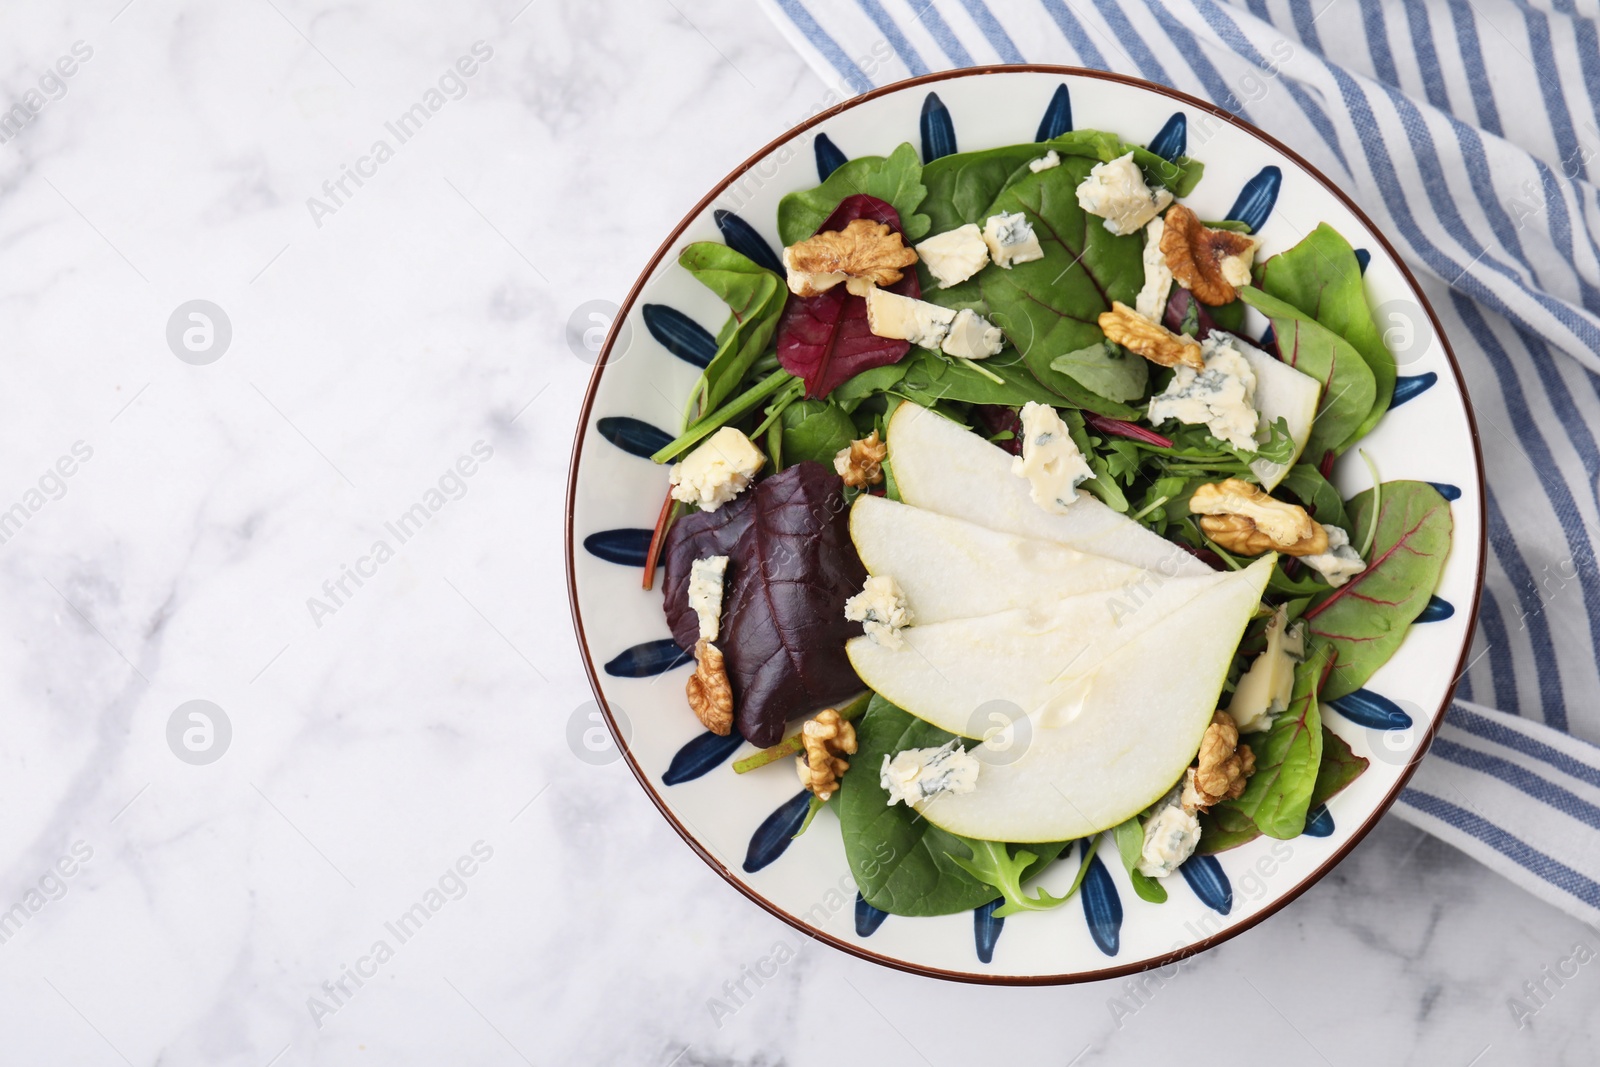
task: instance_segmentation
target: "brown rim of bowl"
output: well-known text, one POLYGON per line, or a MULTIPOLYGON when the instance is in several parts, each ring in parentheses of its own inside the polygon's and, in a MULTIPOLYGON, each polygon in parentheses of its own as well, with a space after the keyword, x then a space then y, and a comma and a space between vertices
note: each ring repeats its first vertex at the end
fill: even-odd
POLYGON ((1040 976, 992 975, 955 971, 914 964, 876 953, 799 921, 745 884, 707 851, 675 816, 619 734, 590 654, 578 605, 574 563, 573 522, 579 463, 595 396, 618 332, 643 288, 682 233, 726 188, 783 144, 832 117, 868 101, 912 87, 965 77, 1022 72, 1040 73, 1111 81, 1147 90, 1207 113, 1253 136, 1307 171, 1366 226, 1394 263, 1428 315, 1443 348, 1465 409, 1480 490, 1486 481, 1477 425, 1459 366, 1438 317, 1408 267, 1381 231, 1352 199, 1301 156, 1270 135, 1226 111, 1186 93, 1134 77, 1090 69, 1046 64, 1019 64, 962 68, 919 76, 870 90, 821 112, 781 134, 739 165, 690 210, 655 252, 619 309, 586 390, 574 444, 568 482, 564 536, 569 602, 578 643, 592 691, 633 774, 666 820, 711 869, 753 902, 802 933, 856 957, 908 973, 973 984, 1024 986, 1073 984, 1117 978, 1168 965, 1199 954, 1251 928, 1288 905, 1325 876, 1365 837, 1395 802, 1437 734, 1466 664, 1474 634, 1485 571, 1486 519, 1480 506, 1478 533, 1479 561, 1467 629, 1455 675, 1419 749, 1386 797, 1331 857, 1299 884, 1259 912, 1187 947, 1146 960, 1084 972, 1040 976))

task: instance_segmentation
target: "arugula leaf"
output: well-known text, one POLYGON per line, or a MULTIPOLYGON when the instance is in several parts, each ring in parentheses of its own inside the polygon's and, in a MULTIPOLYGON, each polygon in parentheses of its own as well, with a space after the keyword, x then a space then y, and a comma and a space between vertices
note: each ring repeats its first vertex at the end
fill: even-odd
POLYGON ((922 180, 923 169, 915 149, 908 143, 903 143, 887 157, 873 156, 857 157, 840 166, 818 187, 785 195, 778 205, 778 227, 781 240, 787 246, 814 235, 845 198, 859 193, 885 201, 894 207, 900 218, 905 239, 908 243, 918 240, 929 232, 929 216, 916 213, 927 192, 922 180))
POLYGON ((775 274, 721 243, 695 242, 684 249, 679 258, 680 264, 727 303, 733 314, 718 334, 718 348, 695 391, 701 397, 700 412, 711 412, 735 391, 755 362, 768 350, 788 294, 786 283, 775 274))
MULTIPOLYGON (((1326 700, 1344 696, 1363 685, 1391 656, 1437 586, 1450 549, 1453 525, 1449 504, 1429 483, 1414 481, 1383 482, 1376 534, 1365 568, 1342 586, 1328 591, 1304 612, 1313 638, 1331 649, 1337 656, 1325 693, 1326 700)), ((1357 495, 1348 505, 1349 518, 1355 529, 1365 530, 1371 521, 1372 489, 1357 495)))
POLYGON ((1373 374, 1375 389, 1374 405, 1342 447, 1347 447, 1370 431, 1388 409, 1397 376, 1396 360, 1384 343, 1365 295, 1363 275, 1350 243, 1328 224, 1322 223, 1295 246, 1264 261, 1257 269, 1256 282, 1263 291, 1292 305, 1350 343, 1361 356, 1373 374))
MULTIPOLYGON (((879 771, 884 759, 906 749, 940 746, 956 737, 904 712, 880 696, 874 695, 865 715, 856 724, 858 751, 851 759, 852 769, 843 776, 836 800, 849 868, 864 899, 872 906, 896 915, 919 916, 951 914, 971 910, 996 898, 995 888, 971 875, 951 857, 968 853, 966 840, 939 829, 904 805, 888 806, 888 795, 879 782, 879 771)), ((1027 844, 1026 849, 1037 856, 1023 868, 1019 882, 1037 873, 1061 853, 1068 843, 1027 844)))
POLYGON ((1249 780, 1243 796, 1220 804, 1212 810, 1231 808, 1247 817, 1261 832, 1278 839, 1290 839, 1302 833, 1322 757, 1323 738, 1317 693, 1330 658, 1325 649, 1318 648, 1296 667, 1294 691, 1288 708, 1275 719, 1264 740, 1249 742, 1256 757, 1256 770, 1249 780))
POLYGON ((1130 355, 1118 345, 1108 340, 1103 341, 1056 357, 1050 362, 1051 369, 1068 375, 1098 395, 1115 401, 1128 402, 1142 398, 1148 386, 1148 360, 1130 355))
MULTIPOLYGON (((1021 885, 1027 869, 1039 858, 1026 847, 1019 847, 1014 857, 1005 843, 956 837, 970 852, 970 859, 951 855, 950 859, 975 879, 999 891, 1005 903, 993 912, 994 917, 1003 918, 1024 911, 1044 911, 1057 907, 1066 902, 1070 896, 1055 897, 1041 888, 1031 897, 1024 892, 1021 885)), ((1057 848, 1063 848, 1072 842, 1065 842, 1057 848)))
POLYGON ((1241 299, 1267 316, 1273 324, 1282 361, 1318 380, 1322 387, 1322 399, 1304 454, 1315 463, 1328 451, 1339 452, 1350 442, 1372 409, 1376 393, 1375 377, 1363 358, 1350 343, 1292 305, 1248 285, 1239 289, 1241 299))
POLYGON ((1152 878, 1139 871, 1137 866, 1141 857, 1145 835, 1140 819, 1136 815, 1114 828, 1112 832, 1123 864, 1137 895, 1147 901, 1158 904, 1166 901, 1168 895, 1160 880, 1152 878))
POLYGON ((813 459, 831 469, 835 455, 842 449, 847 448, 855 437, 855 425, 842 406, 830 401, 800 400, 787 407, 779 418, 782 442, 782 453, 787 466, 813 459))
POLYGON ((1308 463, 1301 463, 1292 468, 1278 485, 1301 503, 1319 524, 1336 526, 1351 534, 1349 519, 1346 513, 1343 501, 1338 492, 1321 474, 1315 465, 1308 463))
POLYGON ((1036 376, 1079 406, 1114 417, 1129 418, 1127 405, 1102 397, 1052 366, 1058 357, 1100 344, 1105 338, 1096 320, 1116 301, 1131 304, 1143 281, 1142 248, 1137 237, 1112 235, 1077 204, 1076 187, 1093 164, 1088 160, 1068 157, 1058 166, 1018 180, 994 200, 992 212, 1024 212, 1044 251, 1043 258, 1006 269, 986 269, 978 276, 994 322, 1001 327, 1036 376))

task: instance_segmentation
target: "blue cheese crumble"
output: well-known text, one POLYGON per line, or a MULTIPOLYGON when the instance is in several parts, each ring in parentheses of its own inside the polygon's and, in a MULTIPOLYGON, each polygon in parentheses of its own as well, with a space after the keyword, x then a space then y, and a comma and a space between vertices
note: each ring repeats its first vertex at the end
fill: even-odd
POLYGON ((1144 227, 1173 201, 1172 193, 1164 188, 1151 189, 1146 183, 1143 171, 1134 160, 1132 150, 1111 162, 1097 164, 1077 187, 1076 194, 1079 205, 1084 211, 1103 218, 1105 228, 1115 235, 1130 235, 1144 227))
POLYGON ((672 499, 696 505, 704 511, 713 512, 743 491, 763 466, 765 457, 742 432, 733 427, 723 427, 671 468, 669 479, 672 499))
POLYGON ((941 344, 942 351, 954 357, 975 360, 981 360, 1000 353, 1004 343, 1004 335, 1001 329, 968 308, 958 312, 941 344))
POLYGON ((954 310, 873 286, 867 295, 868 330, 876 336, 892 339, 906 340, 917 346, 938 350, 958 313, 954 310))
POLYGON ((1022 440, 1022 455, 1012 458, 1012 474, 1029 480, 1031 500, 1047 512, 1061 514, 1077 499, 1077 486, 1094 475, 1087 461, 1071 438, 1069 429, 1051 406, 1029 401, 1021 410, 1022 440))
POLYGON ((725 576, 729 560, 728 556, 714 556, 696 560, 692 563, 687 593, 688 605, 697 615, 700 638, 714 641, 718 638, 723 604, 725 576))
POLYGON ((1005 270, 1017 264, 1042 259, 1045 253, 1025 214, 1019 212, 993 215, 986 220, 982 235, 994 263, 1005 270))
POLYGON ((876 643, 890 649, 900 649, 905 644, 899 630, 913 624, 913 616, 902 590, 891 576, 872 576, 867 578, 862 592, 846 600, 844 611, 846 620, 862 623, 865 634, 876 643))
POLYGON ((1225 340, 1213 336, 1200 343, 1206 369, 1200 372, 1180 363, 1166 389, 1149 402, 1148 417, 1153 425, 1171 419, 1190 425, 1204 425, 1212 436, 1242 452, 1257 452, 1256 436, 1259 424, 1259 414, 1254 403, 1256 378, 1246 358, 1225 340))
POLYGON ((1136 297, 1135 310, 1142 316, 1156 322, 1161 322, 1167 305, 1174 278, 1159 247, 1164 231, 1164 221, 1160 216, 1149 221, 1145 228, 1146 241, 1142 255, 1145 282, 1136 297))
POLYGON ((1170 876, 1195 852, 1200 840, 1201 830, 1196 811, 1187 810, 1182 802, 1182 784, 1168 793, 1144 822, 1144 840, 1137 868, 1145 876, 1158 879, 1170 876))
POLYGON ((989 262, 989 249, 977 224, 970 223, 928 238, 915 246, 922 263, 939 283, 939 288, 948 288, 973 276, 989 262))
POLYGON ((1366 566, 1357 550, 1351 546, 1347 532, 1337 526, 1323 525, 1328 539, 1328 551, 1322 554, 1299 557, 1305 565, 1319 572, 1334 587, 1342 586, 1354 575, 1364 570, 1366 566))
POLYGON ((1059 166, 1061 160, 1057 151, 1051 149, 1042 157, 1031 161, 1028 166, 1031 173, 1038 173, 1059 166))
POLYGON ((880 770, 880 783, 889 795, 888 806, 902 802, 911 807, 942 794, 959 795, 974 792, 981 766, 979 761, 959 745, 959 739, 953 739, 941 747, 905 750, 890 756, 885 754, 880 770))

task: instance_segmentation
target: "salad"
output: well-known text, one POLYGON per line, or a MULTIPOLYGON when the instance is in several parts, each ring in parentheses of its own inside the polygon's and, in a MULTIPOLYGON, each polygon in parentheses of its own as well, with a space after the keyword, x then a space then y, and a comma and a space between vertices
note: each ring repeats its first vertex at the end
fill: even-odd
POLYGON ((795 774, 813 797, 801 834, 832 808, 863 900, 892 915, 944 915, 1001 900, 995 916, 1057 907, 1073 895, 1099 842, 1108 839, 1144 900, 1165 901, 1163 882, 1193 855, 1302 833, 1310 816, 1368 766, 1320 720, 1323 704, 1358 689, 1392 654, 1435 590, 1450 546, 1449 504, 1428 482, 1384 481, 1345 501, 1328 479, 1336 458, 1358 448, 1392 403, 1397 367, 1372 318, 1356 251, 1328 224, 1269 258, 1246 222, 1202 219, 1186 204, 1205 168, 1185 155, 1169 159, 1105 132, 1079 129, 1045 141, 943 156, 923 164, 912 145, 839 164, 818 187, 785 196, 777 209, 781 256, 760 242, 690 244, 678 261, 730 305, 715 354, 686 399, 681 434, 653 457, 672 467, 644 575, 648 589, 661 569, 665 612, 677 644, 696 661, 685 702, 709 731, 738 735, 760 750, 732 765, 736 773, 795 774), (1083 841, 1078 878, 1062 897, 1027 883, 1083 841))

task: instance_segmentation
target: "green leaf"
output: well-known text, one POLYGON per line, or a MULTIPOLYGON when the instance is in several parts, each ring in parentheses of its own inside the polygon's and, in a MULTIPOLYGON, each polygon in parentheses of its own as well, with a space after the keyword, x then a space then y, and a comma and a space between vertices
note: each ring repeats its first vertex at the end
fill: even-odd
POLYGON ((874 368, 858 373, 836 388, 829 395, 829 399, 852 411, 864 400, 876 394, 888 392, 904 377, 908 367, 908 361, 903 359, 896 363, 874 368))
POLYGON ((1096 344, 1055 357, 1049 364, 1051 369, 1065 374, 1100 396, 1116 401, 1129 402, 1142 398, 1147 390, 1149 361, 1132 355, 1113 342, 1103 340, 1096 344))
POLYGON ((1302 834, 1322 756, 1323 739, 1317 691, 1320 686, 1329 655, 1319 648, 1296 668, 1293 694, 1288 709, 1278 716, 1262 741, 1249 740, 1256 759, 1256 769, 1241 797, 1219 804, 1212 812, 1230 807, 1247 817, 1263 834, 1285 840, 1302 834))
POLYGON ((847 196, 860 194, 870 195, 889 203, 899 213, 906 242, 916 241, 929 232, 928 216, 916 213, 926 193, 922 178, 923 168, 913 147, 905 142, 888 157, 868 156, 854 158, 839 167, 818 187, 788 194, 781 199, 778 208, 778 225, 780 237, 785 247, 810 237, 847 196))
MULTIPOLYGON (((1056 897, 1040 888, 1035 896, 1028 896, 1021 887, 1029 867, 1039 858, 1029 848, 1018 846, 1014 857, 1006 844, 991 841, 970 839, 959 836, 955 839, 966 846, 970 853, 970 859, 951 854, 952 861, 974 878, 1000 892, 1005 902, 992 913, 996 918, 1004 918, 1020 912, 1049 910, 1066 902, 1069 896, 1056 897)), ((1059 852, 1072 842, 1065 842, 1054 846, 1059 852)))
POLYGON ((1315 465, 1308 463, 1301 463, 1292 468, 1279 484, 1279 488, 1284 489, 1304 506, 1317 522, 1324 525, 1334 525, 1352 534, 1342 498, 1337 491, 1321 474, 1315 465))
MULTIPOLYGON (((969 853, 965 840, 935 827, 903 804, 890 807, 878 774, 884 758, 906 749, 942 746, 955 736, 913 717, 876 694, 857 726, 858 752, 851 758, 852 770, 843 776, 836 802, 848 862, 854 880, 867 903, 892 914, 910 916, 942 915, 969 911, 996 898, 995 888, 971 875, 950 857, 969 853)), ((1027 844, 1026 848, 1037 857, 1023 869, 1022 880, 1033 875, 1058 856, 1068 843, 1027 844)))
POLYGON ((1116 827, 1112 831, 1123 865, 1138 896, 1152 903, 1164 903, 1167 899, 1167 892, 1158 879, 1151 878, 1138 870, 1137 866, 1141 857, 1145 835, 1139 816, 1134 816, 1116 827))
POLYGON ((1323 755, 1311 796, 1311 807, 1319 806, 1341 791, 1368 769, 1370 761, 1366 758, 1355 755, 1348 743, 1323 725, 1323 755))
POLYGON ((896 394, 925 406, 931 406, 940 401, 1001 405, 1018 407, 1030 401, 1048 404, 1061 404, 1061 398, 1039 383, 1020 362, 1015 352, 1005 352, 983 362, 984 369, 1003 380, 998 383, 979 371, 926 349, 915 349, 901 364, 906 371, 893 390, 896 394))
POLYGON ((1212 808, 1210 812, 1200 816, 1202 832, 1198 853, 1210 855, 1240 846, 1261 836, 1261 831, 1249 817, 1233 807, 1225 805, 1212 808))
POLYGON ((1024 212, 1044 250, 1043 258, 1005 270, 991 267, 980 273, 983 294, 990 307, 992 322, 1001 327, 1036 377, 1078 405, 1114 417, 1127 417, 1128 406, 1099 396, 1072 377, 1052 368, 1056 358, 1100 344, 1105 339, 1097 320, 1117 300, 1131 305, 1143 281, 1142 245, 1138 236, 1114 236, 1078 205, 1075 188, 1093 164, 1089 160, 1068 157, 1058 166, 1016 181, 992 204, 992 212, 1024 212))
POLYGON ((1319 381, 1322 386, 1322 399, 1304 454, 1311 462, 1318 462, 1327 450, 1338 452, 1351 440, 1372 409, 1376 388, 1374 376, 1364 359, 1350 343, 1292 305, 1251 286, 1240 288, 1241 299, 1267 316, 1272 323, 1283 361, 1319 381))
POLYGON ((855 426, 847 412, 839 405, 830 401, 810 399, 796 401, 785 409, 779 419, 784 465, 789 466, 809 460, 821 462, 830 468, 837 452, 848 447, 855 436, 855 426))
POLYGON ((1257 283, 1263 291, 1290 304, 1348 342, 1365 361, 1375 380, 1374 405, 1340 448, 1346 448, 1372 429, 1388 408, 1397 377, 1397 365, 1374 320, 1365 292, 1363 275, 1350 243, 1324 222, 1295 246, 1263 262, 1257 269, 1257 283))
POLYGON ((704 390, 703 412, 713 411, 735 391, 758 359, 769 351, 788 292, 785 282, 775 274, 721 243, 695 242, 683 250, 678 262, 729 305, 732 315, 718 335, 718 348, 695 391, 704 390))
MULTIPOLYGON (((1453 524, 1449 503, 1428 483, 1415 481, 1383 482, 1375 539, 1367 561, 1367 568, 1311 605, 1305 613, 1312 637, 1337 653, 1333 672, 1326 686, 1325 699, 1341 698, 1363 685, 1398 647, 1410 625, 1426 606, 1439 581, 1451 544, 1453 524)), ((1348 504, 1349 519, 1355 530, 1365 530, 1371 520, 1372 492, 1369 488, 1348 504)))
POLYGON ((804 819, 798 830, 792 835, 791 840, 796 839, 803 835, 809 828, 816 815, 822 810, 827 802, 814 794, 808 803, 808 809, 804 819))

